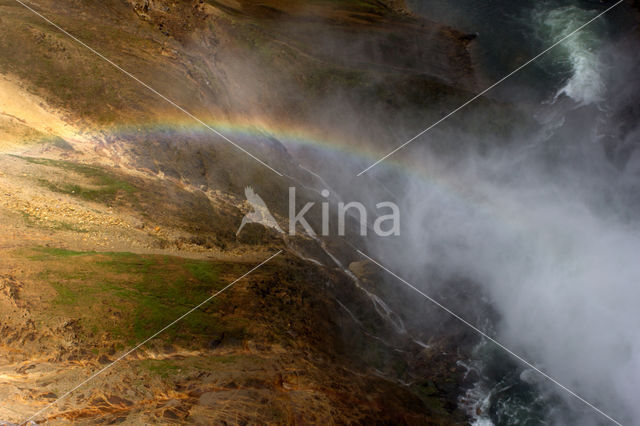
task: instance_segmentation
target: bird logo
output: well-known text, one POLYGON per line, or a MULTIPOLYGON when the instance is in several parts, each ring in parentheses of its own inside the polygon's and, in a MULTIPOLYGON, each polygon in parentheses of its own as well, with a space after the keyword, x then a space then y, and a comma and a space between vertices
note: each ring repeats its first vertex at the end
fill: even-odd
POLYGON ((266 227, 276 229, 279 233, 284 233, 269 210, 261 197, 254 191, 252 187, 245 187, 245 195, 247 200, 251 206, 252 210, 243 217, 241 224, 236 234, 237 237, 245 225, 249 223, 258 223, 266 227))

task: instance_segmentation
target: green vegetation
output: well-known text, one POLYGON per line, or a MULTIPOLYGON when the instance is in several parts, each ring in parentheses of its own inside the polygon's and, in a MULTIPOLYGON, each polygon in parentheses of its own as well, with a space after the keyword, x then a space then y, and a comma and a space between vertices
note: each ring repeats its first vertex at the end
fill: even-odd
POLYGON ((444 405, 446 401, 441 396, 442 393, 431 380, 412 386, 414 391, 423 401, 427 406, 431 413, 443 416, 447 416, 448 412, 444 405))
POLYGON ((20 212, 25 222, 28 227, 39 227, 48 229, 53 230, 66 231, 70 231, 78 233, 85 233, 89 231, 74 225, 67 222, 47 220, 46 222, 41 221, 38 217, 32 215, 26 212, 20 212))
MULTIPOLYGON (((55 248, 37 248, 24 253, 30 261, 41 263, 33 266, 42 271, 37 276, 42 282, 50 285, 55 291, 48 317, 55 316, 78 318, 87 333, 100 334, 106 332, 112 337, 127 344, 135 343, 148 337, 208 298, 225 284, 219 280, 219 265, 207 261, 191 260, 166 256, 141 255, 130 253, 111 253, 79 252, 55 248)), ((209 303, 195 311, 164 333, 161 338, 189 343, 203 337, 221 334, 224 326, 224 334, 239 337, 244 333, 243 323, 223 324, 215 319, 216 298, 209 303)))
POLYGON ((57 137, 52 138, 54 139, 46 140, 41 141, 44 143, 48 143, 63 150, 68 151, 74 151, 74 149, 71 144, 70 144, 65 140, 63 138, 57 137))
POLYGON ((168 360, 156 360, 150 359, 140 361, 140 366, 144 369, 163 378, 168 378, 176 373, 181 369, 179 365, 172 361, 168 360))
POLYGON ((175 380, 178 375, 185 376, 197 372, 214 370, 218 371, 233 370, 248 368, 253 368, 266 365, 269 361, 259 356, 251 354, 235 354, 233 355, 209 355, 201 357, 184 357, 178 356, 174 358, 156 359, 144 359, 137 362, 138 366, 142 371, 150 373, 162 379, 166 379, 175 380))
POLYGON ((57 248, 52 248, 48 247, 44 248, 38 248, 37 253, 29 257, 30 260, 44 260, 48 259, 52 257, 62 258, 66 258, 84 255, 88 253, 86 253, 73 251, 65 249, 57 248))
MULTIPOLYGON (((48 140, 47 135, 36 130, 15 120, 0 116, 0 138, 4 139, 20 141, 20 143, 25 145, 36 144, 41 144, 48 140)), ((53 145, 62 148, 60 140, 59 142, 57 138, 50 142, 53 145)))
POLYGON ((131 197, 138 189, 129 183, 100 167, 58 160, 28 157, 18 157, 30 163, 35 164, 58 168, 81 175, 89 180, 92 187, 63 182, 54 182, 43 179, 37 179, 40 184, 55 192, 62 193, 78 197, 84 200, 89 201, 105 203, 111 203, 120 195, 130 199, 131 197))

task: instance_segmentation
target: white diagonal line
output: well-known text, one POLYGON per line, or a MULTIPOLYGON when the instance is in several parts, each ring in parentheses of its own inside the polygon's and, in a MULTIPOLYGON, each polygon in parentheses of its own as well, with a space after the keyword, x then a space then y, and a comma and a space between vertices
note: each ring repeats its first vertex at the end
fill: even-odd
POLYGON ((203 126, 229 143, 278 175, 282 176, 284 175, 233 141, 217 130, 206 123, 202 120, 185 109, 172 100, 115 63, 93 48, 74 36, 58 25, 20 0, 14 0, 18 3, 81 45, 141 85, 185 114, 203 126))
POLYGON ((540 53, 481 92, 431 125, 384 156, 356 175, 360 176, 408 145, 417 139, 473 102, 512 76, 538 59, 592 23, 623 2, 625 0, 620 0, 608 8, 555 43, 540 53))
POLYGON ((67 397, 75 391, 106 371, 135 351, 195 311, 216 297, 230 288, 235 284, 283 252, 280 249, 279 251, 232 282, 181 316, 134 347, 122 355, 114 361, 95 373, 65 393, 57 399, 43 408, 21 423, 21 425, 24 425, 62 400, 67 397))
POLYGON ((528 361, 505 346, 495 339, 491 337, 471 323, 411 284, 360 250, 355 250, 361 255, 378 266, 413 290, 415 291, 440 308, 457 319, 480 335, 493 343, 529 367, 533 369, 549 380, 612 422, 620 426, 622 426, 622 424, 573 391, 528 361))

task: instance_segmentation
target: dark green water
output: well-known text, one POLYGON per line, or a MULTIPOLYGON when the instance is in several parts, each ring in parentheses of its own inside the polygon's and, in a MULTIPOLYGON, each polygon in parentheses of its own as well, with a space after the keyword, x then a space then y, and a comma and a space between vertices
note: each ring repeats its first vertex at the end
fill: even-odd
MULTIPOLYGON (((485 78, 486 86, 498 80, 547 48, 560 38, 614 4, 615 1, 584 0, 517 1, 500 0, 407 0, 413 11, 468 33, 479 35, 475 43, 474 54, 478 69, 485 78)), ((574 43, 563 44, 529 66, 492 91, 491 95, 509 98, 517 97, 540 101, 559 89, 574 72, 570 51, 595 49, 600 41, 613 38, 629 29, 633 24, 627 5, 623 4, 607 13, 606 17, 591 24, 573 39, 574 43)))

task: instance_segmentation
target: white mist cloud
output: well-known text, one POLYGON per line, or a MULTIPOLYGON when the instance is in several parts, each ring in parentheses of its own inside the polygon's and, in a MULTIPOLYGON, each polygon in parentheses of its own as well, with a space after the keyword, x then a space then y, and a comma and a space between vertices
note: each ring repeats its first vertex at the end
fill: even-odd
POLYGON ((429 183, 415 181, 407 192, 403 210, 406 231, 403 249, 386 250, 381 244, 376 250, 403 274, 418 282, 434 270, 445 279, 468 278, 481 285, 502 320, 497 324, 500 340, 538 365, 564 384, 618 418, 640 420, 640 408, 636 403, 634 390, 640 382, 640 228, 636 222, 626 222, 603 197, 595 204, 593 190, 603 189, 602 176, 583 176, 580 172, 560 178, 537 166, 513 164, 496 180, 494 159, 474 159, 475 167, 468 167, 469 161, 463 162, 460 167, 439 172, 436 180, 429 183), (454 189, 466 185, 464 191, 454 189))
MULTIPOLYGON (((434 156, 423 150, 427 170, 433 178, 411 182, 406 189, 403 206, 403 245, 390 248, 380 243, 375 249, 398 273, 427 288, 434 283, 425 283, 424 277, 436 275, 448 279, 469 279, 479 284, 501 319, 496 326, 499 340, 619 421, 640 424, 640 406, 637 402, 637 389, 640 381, 640 214, 633 210, 637 203, 637 175, 632 156, 625 171, 615 169, 607 160, 599 140, 603 131, 602 106, 576 110, 559 104, 547 106, 563 117, 561 123, 523 140, 516 141, 515 148, 496 150, 490 154, 466 156, 441 167, 434 156)), ((552 383, 541 380, 585 416, 581 424, 600 424, 605 419, 552 383)), ((607 126, 620 125, 613 120, 607 126)))

